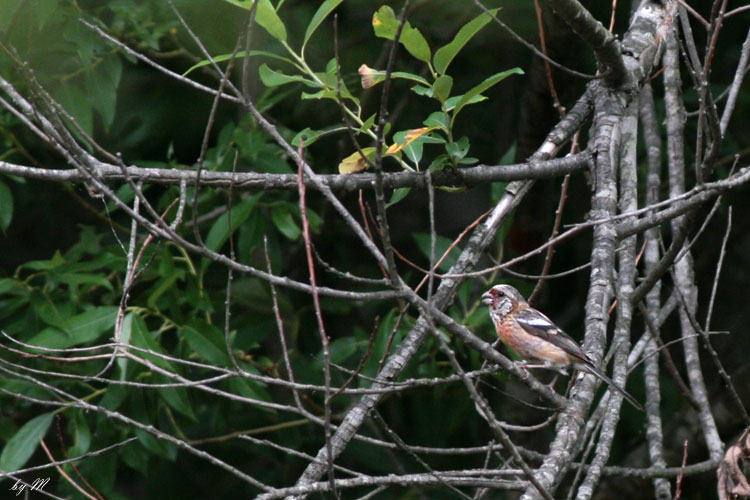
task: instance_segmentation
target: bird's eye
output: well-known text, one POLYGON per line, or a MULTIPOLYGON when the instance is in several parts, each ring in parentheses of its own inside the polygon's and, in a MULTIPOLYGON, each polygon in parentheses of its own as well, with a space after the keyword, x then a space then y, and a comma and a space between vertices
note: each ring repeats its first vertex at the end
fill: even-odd
POLYGON ((496 292, 497 296, 502 297, 506 296, 504 295, 506 294, 502 291, 498 291, 496 292))

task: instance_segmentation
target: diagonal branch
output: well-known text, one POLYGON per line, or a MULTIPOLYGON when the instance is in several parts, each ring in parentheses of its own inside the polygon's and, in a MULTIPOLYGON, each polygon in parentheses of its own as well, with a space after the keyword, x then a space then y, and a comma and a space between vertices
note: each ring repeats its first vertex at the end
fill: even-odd
POLYGON ((616 87, 626 82, 630 74, 625 65, 621 51, 620 43, 615 36, 611 33, 597 20, 591 14, 587 9, 576 0, 546 0, 550 6, 581 38, 595 53, 604 73, 605 80, 609 86, 616 87))

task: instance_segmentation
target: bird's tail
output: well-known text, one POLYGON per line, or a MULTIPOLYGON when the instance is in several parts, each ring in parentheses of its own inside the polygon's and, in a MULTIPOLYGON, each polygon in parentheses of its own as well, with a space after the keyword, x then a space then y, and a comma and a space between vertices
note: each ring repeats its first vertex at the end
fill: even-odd
POLYGON ((611 387, 621 394, 629 403, 642 412, 644 409, 638 401, 610 378, 601 370, 592 363, 588 361, 587 363, 580 365, 587 371, 593 374, 605 382, 611 387))

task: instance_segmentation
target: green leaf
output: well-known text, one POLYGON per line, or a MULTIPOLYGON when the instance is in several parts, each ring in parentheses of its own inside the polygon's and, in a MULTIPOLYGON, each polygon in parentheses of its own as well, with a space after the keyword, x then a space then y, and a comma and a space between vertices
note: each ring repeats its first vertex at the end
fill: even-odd
POLYGON ((223 246, 230 236, 247 218, 254 207, 260 196, 260 193, 249 197, 234 206, 229 213, 222 214, 213 224, 206 239, 205 243, 208 248, 214 251, 219 251, 223 246), (231 231, 229 227, 229 220, 231 214, 231 231))
POLYGON ((9 226, 12 219, 13 211, 13 197, 10 188, 4 183, 0 181, 0 228, 4 233, 9 226))
MULTIPOLYGON (((182 281, 185 275, 185 270, 180 269, 166 275, 157 282, 157 284, 151 287, 151 292, 146 301, 149 307, 158 310, 160 306, 156 303, 160 297, 169 290, 173 288, 175 282, 179 280, 182 281)), ((204 262, 208 262, 206 259, 204 262)))
MULTIPOLYGON (((429 261, 431 249, 431 241, 430 234, 426 233, 415 233, 413 236, 419 248, 429 261)), ((453 242, 451 239, 436 234, 435 245, 435 256, 436 262, 445 253, 453 242)), ((456 263, 461 250, 456 246, 451 251, 448 256, 444 259, 438 268, 443 272, 447 272, 456 263)))
MULTIPOLYGON (((158 391, 163 400, 172 408, 184 416, 193 421, 197 421, 191 405, 186 388, 182 387, 164 387, 158 389, 158 391)), ((166 377, 158 377, 162 379, 159 383, 167 383, 174 382, 166 377)))
MULTIPOLYGON (((474 35, 493 18, 488 14, 484 13, 462 27, 451 42, 437 50, 434 57, 434 68, 437 73, 442 75, 446 72, 449 65, 457 54, 474 35)), ((494 15, 500 10, 499 8, 489 11, 494 15)))
MULTIPOLYGON (((407 20, 402 29, 399 41, 415 58, 429 64, 431 59, 431 52, 428 44, 418 29, 412 27, 407 20)), ((373 16, 372 24, 376 36, 390 40, 394 40, 398 27, 400 23, 391 7, 387 6, 382 6, 373 16)))
MULTIPOLYGON (((4 393, 10 393, 27 396, 38 399, 45 398, 49 396, 48 390, 40 387, 34 383, 25 380, 15 379, 5 376, 5 378, 0 378, 0 388, 2 388, 4 393)), ((16 431, 16 427, 7 419, 0 419, 0 427, 2 431, 0 439, 8 441, 16 431)))
POLYGON ((320 85, 299 75, 287 75, 275 70, 273 70, 264 63, 259 69, 259 76, 264 85, 268 87, 273 87, 283 85, 289 83, 302 83, 310 87, 316 88, 320 88, 320 85))
POLYGON ((52 421, 55 412, 50 412, 38 416, 25 423, 6 444, 0 456, 0 470, 8 472, 12 472, 18 470, 23 467, 36 450, 40 440, 46 433, 52 421))
POLYGON ((39 260, 26 262, 23 266, 24 268, 36 271, 48 271, 53 269, 64 264, 65 260, 59 251, 55 251, 52 258, 48 260, 39 260))
POLYGON ((152 454, 158 456, 165 458, 172 461, 176 458, 176 454, 177 448, 173 443, 166 441, 159 440, 151 434, 144 430, 138 429, 135 432, 139 443, 152 454))
MULTIPOLYGON (((462 99, 463 95, 455 96, 449 98, 444 102, 446 111, 450 111, 455 108, 455 105, 462 99)), ((480 102, 488 99, 484 96, 480 94, 476 95, 464 105, 468 105, 480 102)))
POLYGON ((412 87, 411 87, 410 91, 411 90, 417 94, 422 96, 431 97, 433 96, 433 88, 431 87, 427 87, 420 85, 416 85, 412 87))
POLYGON ((373 113, 370 117, 365 120, 359 130, 359 131, 363 133, 366 132, 372 128, 374 124, 377 113, 373 113))
POLYGON ((394 39, 399 23, 392 8, 384 5, 374 13, 372 21, 373 28, 376 36, 392 40, 394 39))
POLYGON ((78 125, 89 135, 93 134, 93 111, 87 93, 78 86, 72 83, 65 85, 61 85, 53 90, 53 96, 59 103, 75 120, 78 125))
POLYGON ((457 141, 450 143, 446 144, 446 150, 451 157, 456 163, 462 160, 468 152, 470 145, 469 140, 465 135, 457 141))
POLYGON ((447 154, 441 154, 434 159, 431 163, 428 168, 429 171, 433 172, 437 171, 441 171, 444 167, 450 163, 450 156, 447 154))
POLYGON ((103 58, 95 71, 90 71, 85 74, 84 80, 84 84, 88 100, 101 118, 105 130, 108 130, 115 120, 117 89, 122 71, 122 63, 119 55, 112 54, 103 58))
POLYGON ((284 205, 278 205, 273 207, 271 214, 272 221, 276 227, 284 236, 293 241, 297 240, 301 234, 302 231, 295 221, 288 207, 284 205))
POLYGON ((54 279, 71 286, 86 285, 103 287, 109 290, 113 289, 110 281, 105 276, 89 273, 78 273, 69 272, 65 273, 53 273, 54 279))
POLYGON ((150 454, 144 453, 140 446, 131 445, 120 448, 117 458, 121 458, 124 464, 146 476, 151 472, 148 465, 150 454))
MULTIPOLYGON (((338 101, 338 92, 334 89, 329 90, 322 90, 314 93, 310 93, 302 92, 301 99, 322 99, 326 98, 338 101)), ((341 93, 341 98, 349 98, 358 103, 358 99, 354 98, 344 91, 342 86, 341 93)))
MULTIPOLYGON (((228 385, 230 392, 244 397, 269 402, 273 400, 265 389, 262 383, 245 378, 233 377, 229 381, 228 385)), ((258 406, 253 409, 256 409, 274 415, 277 413, 275 409, 258 406)), ((252 367, 241 363, 242 368, 251 373, 259 373, 252 367)))
POLYGON ((452 89, 453 82, 453 78, 448 75, 442 75, 436 79, 433 85, 433 94, 435 98, 444 103, 448 98, 452 89))
MULTIPOLYGON (((339 364, 349 358, 356 353, 359 345, 363 342, 359 341, 352 337, 347 336, 332 341, 329 345, 329 358, 332 363, 339 364)), ((321 351, 316 357, 316 364, 322 364, 324 357, 321 351)))
POLYGON ((61 349, 70 347, 95 340, 103 333, 111 329, 114 325, 118 308, 114 306, 101 306, 89 310, 66 320, 60 329, 48 327, 30 339, 27 343, 44 347, 61 349))
MULTIPOLYGON (((131 312, 126 314, 127 315, 123 318, 119 342, 124 345, 129 345, 132 335, 132 328, 133 318, 136 314, 131 312)), ((120 370, 120 380, 126 380, 126 375, 127 366, 129 359, 126 357, 121 357, 116 360, 116 362, 120 370)))
POLYGON ((446 131, 449 129, 449 119, 447 114, 441 111, 437 111, 439 112, 434 112, 429 115, 428 118, 423 121, 423 124, 429 127, 436 127, 442 129, 446 131))
POLYGON ((483 82, 466 92, 456 104, 453 113, 451 121, 451 125, 462 108, 470 102, 475 97, 503 80, 513 74, 524 74, 523 70, 517 67, 491 76, 484 80, 483 82))
POLYGON ((310 38, 323 21, 343 0, 325 0, 320 6, 314 15, 307 28, 302 46, 302 52, 304 52, 304 48, 310 38))
POLYGON ((292 141, 292 145, 296 148, 298 148, 303 137, 304 137, 303 146, 307 147, 314 143, 318 138, 331 131, 332 130, 314 130, 307 127, 297 134, 296 134, 292 141))
POLYGON ((238 232, 237 243, 238 255, 242 263, 249 263, 255 254, 262 251, 263 245, 263 236, 266 232, 266 222, 264 214, 260 211, 255 211, 249 216, 247 221, 239 228, 238 232))
POLYGON ((387 208, 397 203, 407 196, 411 189, 412 188, 398 188, 394 190, 390 200, 386 205, 386 209, 387 208))
MULTIPOLYGON (((421 161, 423 153, 423 144, 445 144, 446 140, 442 135, 436 134, 428 133, 405 145, 402 150, 409 160, 415 164, 419 164, 421 161)), ((400 136, 401 132, 394 135, 394 140, 401 141, 400 136)))
POLYGON ((181 329, 181 334, 192 350, 206 361, 213 365, 225 367, 230 366, 231 361, 227 352, 224 334, 214 326, 200 320, 191 321, 181 329))
MULTIPOLYGON (((393 334, 396 324, 396 309, 391 309, 382 320, 378 329, 370 357, 366 362, 363 370, 363 374, 373 377, 377 372, 380 361, 387 353, 389 347, 397 346, 404 333, 403 329, 409 321, 408 316, 400 328, 393 334)), ((360 380, 360 387, 369 387, 372 383, 364 378, 360 380)))
POLYGON ((430 65, 431 57, 431 51, 427 42, 418 29, 410 27, 407 22, 407 24, 402 31, 400 41, 414 57, 430 65))
POLYGON ((421 160, 423 152, 423 145, 424 141, 420 140, 417 140, 404 147, 403 151, 411 162, 417 165, 421 160))
POLYGON ((45 296, 42 300, 40 295, 32 294, 31 299, 35 312, 43 322, 47 325, 55 327, 59 329, 64 329, 66 324, 67 319, 73 315, 75 311, 75 305, 71 302, 56 303, 51 301, 45 296))
MULTIPOLYGON (((133 313, 131 320, 131 344, 142 349, 158 354, 164 354, 163 350, 150 331, 140 315, 133 313)), ((144 352, 138 351, 138 355, 160 367, 171 372, 175 372, 178 370, 171 361, 155 355, 144 352)), ((106 397, 108 396, 116 401, 121 397, 116 391, 110 394, 113 389, 118 389, 118 386, 109 387, 106 397)))
MULTIPOLYGON (((265 56, 283 61, 292 64, 294 64, 292 60, 268 51, 258 50, 251 50, 248 56, 265 56)), ((187 75, 196 69, 211 64, 211 60, 202 60, 192 66, 181 75, 185 76, 187 75)), ((213 62, 218 63, 232 59, 232 53, 212 56, 213 62)), ((245 51, 240 51, 234 54, 235 59, 243 58, 247 55, 245 51)))
POLYGON ((4 295, 9 293, 13 291, 15 296, 24 291, 23 286, 15 279, 11 278, 0 278, 0 295, 4 295))
MULTIPOLYGON (((274 38, 285 43, 287 37, 285 26, 279 17, 270 1, 271 0, 260 0, 255 15, 255 20, 260 25, 274 38)), ((225 0, 225 1, 248 11, 252 9, 254 2, 249 0, 225 0)))
MULTIPOLYGON (((116 410, 122 404, 129 393, 126 390, 124 386, 111 384, 107 387, 106 392, 102 398, 100 404, 102 407, 110 410, 116 410)), ((138 354, 145 357, 142 353, 138 354)))
POLYGON ((91 432, 82 412, 79 411, 69 412, 69 419, 68 428, 69 434, 73 435, 74 444, 68 449, 68 456, 72 457, 76 457, 85 453, 89 450, 91 442, 91 432))

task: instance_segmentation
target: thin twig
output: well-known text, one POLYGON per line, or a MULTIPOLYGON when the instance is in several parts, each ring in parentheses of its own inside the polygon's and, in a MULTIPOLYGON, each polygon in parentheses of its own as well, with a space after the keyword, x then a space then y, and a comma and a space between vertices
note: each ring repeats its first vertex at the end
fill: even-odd
POLYGON ((328 465, 328 474, 330 486, 330 490, 336 499, 339 498, 335 483, 335 478, 333 464, 333 456, 331 444, 331 381, 329 339, 325 329, 319 297, 317 291, 317 283, 315 271, 309 222, 306 205, 306 187, 302 181, 304 174, 303 149, 304 141, 301 139, 298 154, 300 160, 298 170, 299 204, 302 223, 302 232, 304 241, 314 308, 323 352, 325 389, 324 394, 324 425, 328 465))

